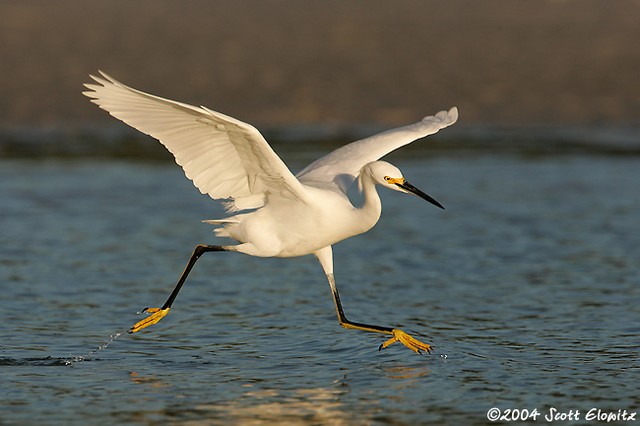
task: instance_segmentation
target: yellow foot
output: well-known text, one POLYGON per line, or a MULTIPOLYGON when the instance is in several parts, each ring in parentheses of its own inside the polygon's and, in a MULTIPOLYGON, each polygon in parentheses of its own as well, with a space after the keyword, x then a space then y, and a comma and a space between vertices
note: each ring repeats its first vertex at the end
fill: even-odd
POLYGON ((151 315, 133 325, 129 331, 129 333, 134 333, 139 331, 158 322, 168 314, 170 310, 170 308, 163 309, 159 308, 145 308, 142 312, 146 313, 150 313, 151 315))
POLYGON ((392 329, 393 337, 386 341, 380 345, 379 350, 385 349, 387 347, 396 342, 400 342, 401 343, 408 348, 417 353, 421 353, 421 351, 425 351, 430 354, 432 349, 430 345, 421 342, 411 336, 403 331, 399 329, 392 329))

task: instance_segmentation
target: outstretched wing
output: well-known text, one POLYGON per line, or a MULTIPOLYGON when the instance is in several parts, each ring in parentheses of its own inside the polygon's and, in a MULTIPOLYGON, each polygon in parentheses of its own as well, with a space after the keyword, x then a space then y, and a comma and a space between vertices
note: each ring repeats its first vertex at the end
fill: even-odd
POLYGON ((353 183, 362 167, 368 163, 379 159, 389 153, 420 138, 436 133, 441 129, 449 126, 455 123, 458 117, 458 109, 454 107, 447 111, 440 111, 434 116, 427 116, 417 123, 393 129, 346 145, 315 161, 297 174, 297 178, 304 184, 315 186, 338 188, 345 193, 349 186, 353 183))
POLYGON ((304 188, 269 145, 257 129, 248 124, 204 107, 198 107, 158 97, 129 87, 100 71, 101 76, 91 76, 97 84, 84 84, 89 91, 82 92, 101 108, 134 128, 159 140, 174 156, 176 161, 183 169, 186 175, 203 194, 207 194, 214 199, 232 199, 227 205, 229 211, 261 207, 267 195, 278 195, 288 198, 304 199, 305 193, 304 188))

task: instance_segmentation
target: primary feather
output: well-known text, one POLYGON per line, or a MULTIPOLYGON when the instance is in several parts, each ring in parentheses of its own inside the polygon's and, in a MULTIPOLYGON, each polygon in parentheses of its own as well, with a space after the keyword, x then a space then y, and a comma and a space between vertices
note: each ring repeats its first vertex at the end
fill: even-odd
POLYGON ((456 123, 458 116, 458 109, 454 107, 447 111, 440 111, 434 116, 426 116, 419 122, 387 131, 346 145, 316 160, 296 175, 299 180, 305 184, 327 188, 333 186, 346 193, 349 186, 354 182, 363 166, 370 162, 378 160, 389 153, 416 140, 435 133, 442 129, 456 123))
POLYGON ((157 139, 174 155, 176 161, 183 169, 186 175, 203 194, 207 194, 214 199, 228 199, 226 206, 230 211, 262 207, 266 195, 303 198, 305 194, 302 186, 256 128, 246 123, 204 107, 197 107, 145 93, 125 85, 101 71, 101 76, 91 76, 97 84, 85 84, 89 91, 82 92, 93 100, 92 101, 112 115, 140 131, 157 139))

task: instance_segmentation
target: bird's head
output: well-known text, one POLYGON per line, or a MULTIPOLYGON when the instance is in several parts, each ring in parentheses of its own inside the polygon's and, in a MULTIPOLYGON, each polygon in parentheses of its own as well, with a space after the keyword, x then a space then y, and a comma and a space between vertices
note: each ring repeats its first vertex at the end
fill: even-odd
POLYGON ((375 161, 366 166, 368 172, 375 183, 393 190, 405 193, 414 194, 436 206, 442 209, 445 209, 440 203, 430 196, 407 182, 402 173, 396 166, 384 161, 375 161))

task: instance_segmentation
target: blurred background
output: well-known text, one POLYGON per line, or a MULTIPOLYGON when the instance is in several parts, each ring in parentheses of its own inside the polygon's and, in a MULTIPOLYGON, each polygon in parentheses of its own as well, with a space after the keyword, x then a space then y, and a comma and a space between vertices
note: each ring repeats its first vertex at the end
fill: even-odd
MULTIPOLYGON (((256 125, 263 131, 300 128, 309 132, 350 133, 367 126, 383 128, 407 123, 457 104, 461 117, 456 131, 494 127, 562 127, 566 139, 569 129, 616 130, 605 137, 607 143, 632 143, 637 139, 640 120, 640 49, 639 0, 583 0, 399 1, 353 1, 331 0, 316 2, 280 0, 194 1, 173 2, 161 0, 90 2, 71 0, 48 1, 27 0, 0 2, 0 52, 2 76, 0 80, 0 126, 15 139, 40 138, 44 135, 15 130, 47 130, 47 138, 91 125, 114 127, 114 120, 88 103, 80 93, 89 75, 99 69, 136 88, 162 96, 212 108, 256 125)), ((0 153, 25 149, 5 139, 0 145, 0 153)))

